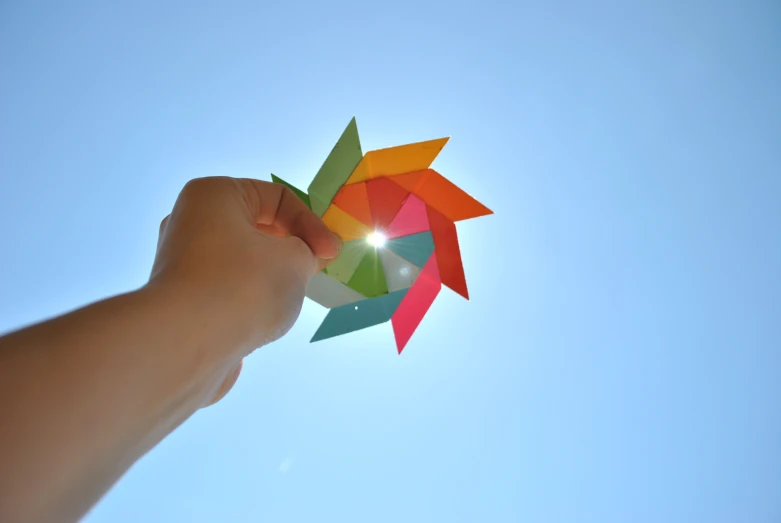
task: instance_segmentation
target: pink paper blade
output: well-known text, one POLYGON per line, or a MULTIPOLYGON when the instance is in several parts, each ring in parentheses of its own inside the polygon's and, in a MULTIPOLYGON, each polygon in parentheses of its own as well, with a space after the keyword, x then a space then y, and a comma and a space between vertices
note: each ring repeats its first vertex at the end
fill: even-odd
POLYGON ((430 229, 429 222, 427 214, 426 205, 421 199, 413 194, 409 194, 398 213, 391 223, 386 232, 386 236, 390 239, 414 234, 426 231, 430 229))
POLYGON ((391 320, 396 341, 398 353, 400 354, 427 312, 440 291, 442 285, 440 279, 436 256, 435 252, 430 257, 416 281, 409 290, 392 316, 391 320))

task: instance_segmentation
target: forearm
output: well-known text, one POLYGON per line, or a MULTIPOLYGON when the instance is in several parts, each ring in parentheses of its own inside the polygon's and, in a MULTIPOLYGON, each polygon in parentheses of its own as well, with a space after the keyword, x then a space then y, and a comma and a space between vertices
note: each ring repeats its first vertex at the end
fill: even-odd
POLYGON ((242 358, 258 347, 279 338, 290 328, 300 312, 308 279, 338 256, 342 241, 290 190, 280 185, 253 180, 218 177, 190 181, 181 192, 170 215, 162 223, 150 284, 139 291, 119 296, 0 338, 0 521, 4 523, 74 521, 84 514, 136 460, 201 407, 216 401, 229 391, 240 371, 242 358))
POLYGON ((80 517, 134 462, 212 397, 221 380, 214 375, 228 372, 229 361, 216 361, 212 346, 221 342, 209 329, 207 312, 171 293, 149 288, 112 298, 49 321, 0 338, 0 514, 0 521, 71 521, 80 517))

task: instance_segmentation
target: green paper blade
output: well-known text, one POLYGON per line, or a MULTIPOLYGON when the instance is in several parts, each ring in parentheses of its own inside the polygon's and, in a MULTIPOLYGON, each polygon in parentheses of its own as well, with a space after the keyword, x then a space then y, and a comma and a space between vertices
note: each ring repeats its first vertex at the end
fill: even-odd
POLYGON ((351 288, 368 297, 373 297, 382 295, 388 293, 388 288, 381 262, 376 249, 370 248, 366 253, 352 276, 347 284, 351 288))
POLYGON ((345 242, 339 255, 334 261, 330 263, 326 269, 326 273, 331 277, 340 282, 347 284, 355 273, 358 267, 368 250, 372 248, 365 239, 358 239, 345 242))
POLYGON ((363 156, 355 118, 353 118, 328 156, 308 188, 313 211, 320 216, 324 214, 336 194, 348 179, 363 156))
POLYGON ((272 182, 284 185, 291 189, 311 210, 311 205, 309 196, 303 191, 297 188, 291 184, 285 181, 273 174, 271 174, 272 182))

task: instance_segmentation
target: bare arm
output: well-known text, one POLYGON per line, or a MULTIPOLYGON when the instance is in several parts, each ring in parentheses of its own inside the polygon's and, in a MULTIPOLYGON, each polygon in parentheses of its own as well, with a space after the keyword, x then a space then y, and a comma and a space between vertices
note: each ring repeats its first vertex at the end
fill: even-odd
POLYGON ((0 522, 77 521, 137 460, 197 410, 220 399, 237 380, 244 355, 286 333, 298 316, 308 278, 338 254, 339 244, 319 219, 288 191, 279 186, 252 181, 220 178, 195 181, 183 190, 170 217, 163 224, 154 268, 149 284, 136 291, 114 297, 0 338, 0 522))

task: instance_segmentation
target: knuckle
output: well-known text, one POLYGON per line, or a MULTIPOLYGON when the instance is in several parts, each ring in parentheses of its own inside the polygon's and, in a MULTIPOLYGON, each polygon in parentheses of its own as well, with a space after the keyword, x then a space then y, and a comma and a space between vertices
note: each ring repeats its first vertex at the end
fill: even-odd
POLYGON ((184 186, 182 190, 184 192, 190 192, 196 190, 200 187, 205 183, 209 183, 207 178, 196 178, 188 181, 184 186))
POLYGON ((281 188, 280 191, 280 206, 284 202, 292 202, 297 198, 295 194, 292 189, 287 186, 279 184, 281 188))
POLYGON ((210 192, 224 185, 228 179, 227 177, 218 177, 206 177, 191 179, 185 185, 182 190, 182 194, 197 194, 203 192, 210 192))

